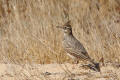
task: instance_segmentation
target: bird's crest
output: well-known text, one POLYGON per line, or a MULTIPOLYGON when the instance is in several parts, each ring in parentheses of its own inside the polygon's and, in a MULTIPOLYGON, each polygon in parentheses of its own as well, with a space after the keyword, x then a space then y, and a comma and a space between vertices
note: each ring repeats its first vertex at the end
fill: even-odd
POLYGON ((71 28, 71 21, 70 20, 68 21, 63 25, 66 26, 70 26, 71 28))

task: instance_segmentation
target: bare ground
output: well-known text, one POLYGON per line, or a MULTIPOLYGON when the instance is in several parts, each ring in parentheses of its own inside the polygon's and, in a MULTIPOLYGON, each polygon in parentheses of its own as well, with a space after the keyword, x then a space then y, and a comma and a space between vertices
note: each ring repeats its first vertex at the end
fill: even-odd
POLYGON ((45 65, 37 64, 26 64, 22 65, 14 64, 5 64, 1 63, 0 66, 0 80, 119 80, 120 78, 120 69, 119 67, 115 67, 111 65, 106 65, 108 66, 101 67, 101 72, 97 72, 90 70, 86 68, 80 67, 80 64, 77 64, 73 70, 72 66, 74 65, 68 63, 62 64, 43 64, 45 65))
POLYGON ((111 80, 120 80, 120 68, 119 70, 120 65, 118 67, 112 66, 115 64, 101 67, 101 73, 80 67, 79 68, 80 64, 76 65, 75 69, 72 69, 72 65, 67 63, 63 64, 50 64, 53 63, 57 63, 72 62, 65 54, 61 45, 62 37, 62 33, 56 29, 56 26, 64 24, 68 19, 71 20, 71 24, 73 29, 73 33, 76 38, 82 43, 92 58, 99 61, 102 57, 104 61, 118 62, 120 63, 120 7, 120 0, 68 0, 14 0, 0 0, 0 62, 4 62, 0 64, 0 80, 73 80, 111 80), (14 64, 4 64, 7 63, 39 63, 37 64, 26 64, 22 65, 14 64), (46 65, 40 65, 44 63, 46 65))

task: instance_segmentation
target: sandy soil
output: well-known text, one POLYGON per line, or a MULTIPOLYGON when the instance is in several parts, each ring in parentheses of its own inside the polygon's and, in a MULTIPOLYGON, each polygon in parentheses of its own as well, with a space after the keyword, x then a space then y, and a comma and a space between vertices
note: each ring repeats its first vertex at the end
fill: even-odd
POLYGON ((101 67, 101 72, 97 72, 90 70, 86 68, 80 67, 80 64, 76 65, 74 69, 71 67, 74 65, 66 63, 64 64, 43 64, 45 65, 37 64, 30 64, 32 65, 28 64, 21 65, 13 64, 5 64, 1 63, 0 66, 0 80, 120 80, 120 68, 118 67, 114 67, 109 65, 104 67, 101 67))

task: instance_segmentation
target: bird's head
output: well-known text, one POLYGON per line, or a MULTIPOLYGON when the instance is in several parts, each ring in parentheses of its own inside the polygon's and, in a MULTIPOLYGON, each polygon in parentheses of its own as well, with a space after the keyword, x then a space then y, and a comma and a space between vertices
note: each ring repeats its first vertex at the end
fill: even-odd
POLYGON ((72 28, 70 24, 70 21, 69 21, 62 26, 57 26, 57 28, 59 28, 63 30, 65 34, 72 34, 72 28))

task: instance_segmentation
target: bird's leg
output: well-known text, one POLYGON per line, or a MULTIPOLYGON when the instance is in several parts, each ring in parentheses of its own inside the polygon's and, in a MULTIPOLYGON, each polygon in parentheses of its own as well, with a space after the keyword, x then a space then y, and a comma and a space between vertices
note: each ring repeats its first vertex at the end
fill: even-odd
POLYGON ((79 60, 78 59, 74 59, 72 63, 73 64, 72 69, 75 69, 75 67, 79 62, 79 60))
POLYGON ((76 58, 74 61, 74 64, 78 64, 79 62, 78 58, 77 60, 76 58))

